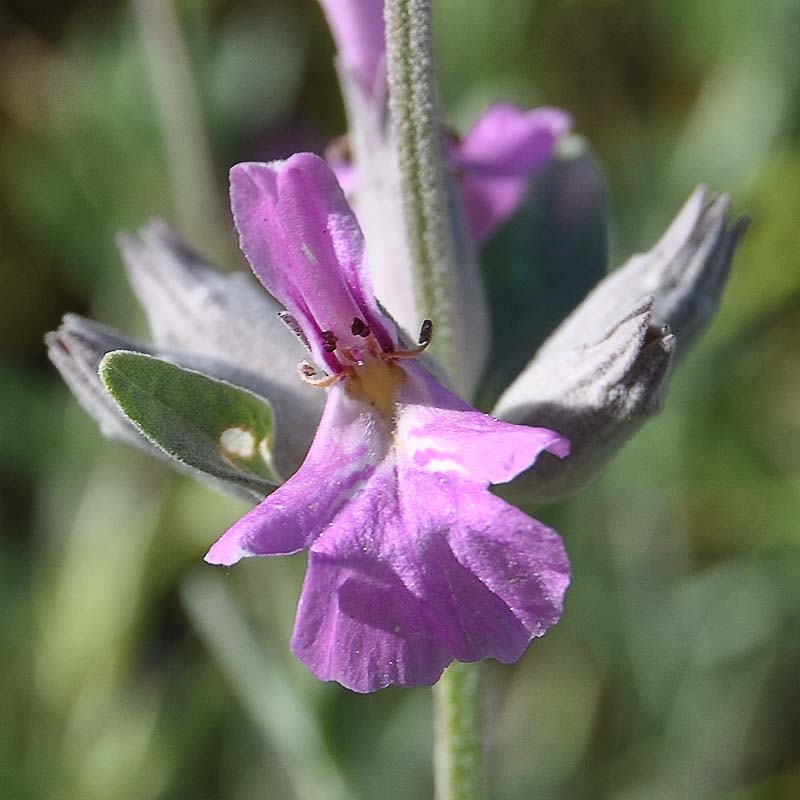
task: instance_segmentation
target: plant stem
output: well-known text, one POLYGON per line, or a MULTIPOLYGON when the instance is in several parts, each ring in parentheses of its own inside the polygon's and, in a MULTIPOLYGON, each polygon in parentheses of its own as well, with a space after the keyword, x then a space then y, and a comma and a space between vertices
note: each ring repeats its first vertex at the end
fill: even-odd
MULTIPOLYGON (((470 394, 477 382, 482 364, 480 349, 488 343, 488 320, 472 241, 467 234, 460 202, 457 198, 449 170, 437 90, 433 44, 431 0, 385 0, 385 16, 391 133, 398 160, 406 237, 411 261, 418 310, 437 325, 431 348, 462 393, 470 394)), ((482 796, 482 766, 479 715, 479 668, 475 665, 453 663, 435 687, 435 767, 437 800, 479 800, 482 796)))
POLYGON ((423 316, 433 320, 437 329, 430 348, 443 364, 459 390, 468 396, 476 386, 483 360, 482 348, 488 343, 488 317, 473 244, 465 225, 460 199, 456 196, 447 156, 437 88, 432 28, 431 0, 386 0, 385 11, 390 118, 393 139, 398 161, 406 236, 412 266, 417 306, 423 316))
POLYGON ((436 800, 479 800, 484 797, 483 768, 479 694, 480 674, 479 664, 466 664, 455 662, 445 672, 434 690, 435 740, 435 780, 436 800))

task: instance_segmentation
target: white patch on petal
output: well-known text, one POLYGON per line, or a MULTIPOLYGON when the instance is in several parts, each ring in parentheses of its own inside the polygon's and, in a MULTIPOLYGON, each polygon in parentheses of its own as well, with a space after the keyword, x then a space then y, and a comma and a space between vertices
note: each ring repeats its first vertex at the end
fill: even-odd
POLYGON ((312 265, 318 266, 318 260, 313 252, 306 243, 302 243, 301 248, 302 251, 305 256, 312 265))
POLYGON ((234 427, 226 429, 220 436, 219 441, 220 445, 227 454, 248 460, 252 459, 256 451, 256 440, 255 436, 251 430, 240 427, 234 427))
POLYGON ((433 458, 423 465, 422 468, 428 471, 435 472, 457 472, 466 475, 468 474, 466 469, 459 463, 451 459, 437 458, 433 458))
POLYGON ((359 480, 351 487, 341 493, 337 499, 337 509, 355 497, 364 487, 372 476, 372 471, 367 468, 375 466, 375 462, 368 452, 363 457, 351 464, 347 472, 343 472, 342 479, 342 483, 347 483, 351 476, 355 475, 361 472, 367 472, 366 476, 359 480))
POLYGON ((447 449, 442 446, 442 442, 438 439, 422 436, 415 436, 411 430, 402 440, 402 451, 404 456, 418 468, 433 472, 455 472, 466 475, 467 471, 463 465, 449 456, 447 449), (419 454, 420 459, 416 460, 419 454))

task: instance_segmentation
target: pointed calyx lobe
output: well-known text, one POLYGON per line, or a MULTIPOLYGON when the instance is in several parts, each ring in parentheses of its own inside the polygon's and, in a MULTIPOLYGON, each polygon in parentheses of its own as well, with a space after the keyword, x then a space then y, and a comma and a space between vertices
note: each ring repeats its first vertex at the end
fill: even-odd
MULTIPOLYGON (((398 351, 395 328, 372 297, 359 228, 333 177, 320 159, 303 153, 282 163, 240 165, 232 171, 232 202, 243 249, 262 282, 291 313, 307 336, 319 366, 332 374, 325 412, 306 460, 293 477, 237 523, 210 549, 207 561, 229 565, 249 555, 281 555, 309 550, 309 563, 292 642, 293 650, 317 676, 365 693, 390 685, 432 684, 451 660, 473 661, 489 657, 508 662, 518 659, 530 641, 559 619, 570 569, 558 534, 486 491, 489 484, 507 482, 531 465, 543 449, 565 457, 569 444, 553 431, 505 423, 478 412, 440 385, 413 357, 416 351, 398 351)), ((425 326, 420 347, 424 347, 432 332, 425 326)))
POLYGON ((602 280, 544 343, 532 361, 501 397, 493 413, 514 423, 549 424, 568 435, 574 448, 568 461, 543 460, 514 486, 529 499, 550 500, 576 492, 600 474, 616 451, 662 406, 674 357, 688 351, 696 338, 716 313, 731 266, 735 248, 747 224, 746 217, 731 221, 728 196, 709 195, 701 186, 691 196, 663 237, 650 251, 635 255, 602 280))

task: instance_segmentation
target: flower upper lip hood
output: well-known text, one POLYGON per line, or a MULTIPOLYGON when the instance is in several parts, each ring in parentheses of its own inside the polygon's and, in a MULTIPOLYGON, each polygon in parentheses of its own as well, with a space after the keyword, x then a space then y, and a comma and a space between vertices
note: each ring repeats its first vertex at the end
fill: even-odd
POLYGON ((530 641, 558 620, 569 579, 568 561, 558 534, 486 491, 489 484, 510 481, 545 449, 563 458, 569 443, 551 430, 508 424, 476 411, 436 381, 414 357, 417 351, 400 350, 396 328, 373 297, 360 230, 337 182, 324 161, 310 154, 299 154, 282 163, 237 165, 231 172, 232 205, 242 247, 259 279, 295 319, 320 367, 331 374, 321 381, 329 391, 326 407, 310 451, 297 473, 223 535, 206 556, 208 562, 229 565, 249 555, 285 555, 308 549, 309 562, 292 641, 294 651, 318 677, 364 692, 394 685, 433 684, 451 660, 472 661, 490 657, 508 662, 518 659, 530 641))
POLYGON ((360 230, 334 177, 323 161, 315 156, 301 153, 284 162, 239 164, 231 169, 231 202, 235 224, 240 233, 242 248, 256 275, 268 291, 282 303, 301 328, 318 363, 338 373, 342 367, 341 357, 325 348, 323 333, 332 330, 343 345, 353 347, 363 346, 363 339, 350 331, 355 318, 365 321, 384 349, 393 349, 398 340, 395 326, 378 307, 364 263, 364 245, 360 230), (328 269, 329 264, 337 264, 339 273, 328 269))

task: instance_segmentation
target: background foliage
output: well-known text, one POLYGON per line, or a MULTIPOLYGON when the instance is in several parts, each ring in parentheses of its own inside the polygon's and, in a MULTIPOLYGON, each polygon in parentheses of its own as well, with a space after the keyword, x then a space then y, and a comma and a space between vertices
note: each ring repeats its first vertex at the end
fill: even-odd
MULTIPOLYGON (((241 266, 225 205, 225 173, 231 163, 321 148, 344 128, 328 33, 313 0, 185 0, 173 17, 166 1, 6 0, 0 4, 0 300, 0 797, 67 800, 429 797, 430 693, 423 689, 362 697, 313 681, 287 648, 304 559, 252 560, 228 572, 202 564, 204 550, 246 507, 180 478, 135 452, 103 441, 46 361, 41 337, 70 309, 141 335, 145 326, 123 277, 112 236, 161 213, 225 266, 241 266)), ((437 0, 442 89, 452 123, 462 130, 492 98, 567 107, 607 169, 612 263, 652 243, 697 181, 734 193, 735 207, 753 215, 719 319, 675 375, 665 411, 623 453, 604 479, 570 503, 539 512, 565 534, 575 573, 564 620, 514 667, 486 670, 492 798, 788 800, 800 796, 800 461, 800 49, 800 4, 795 0, 559 0, 437 0)))

